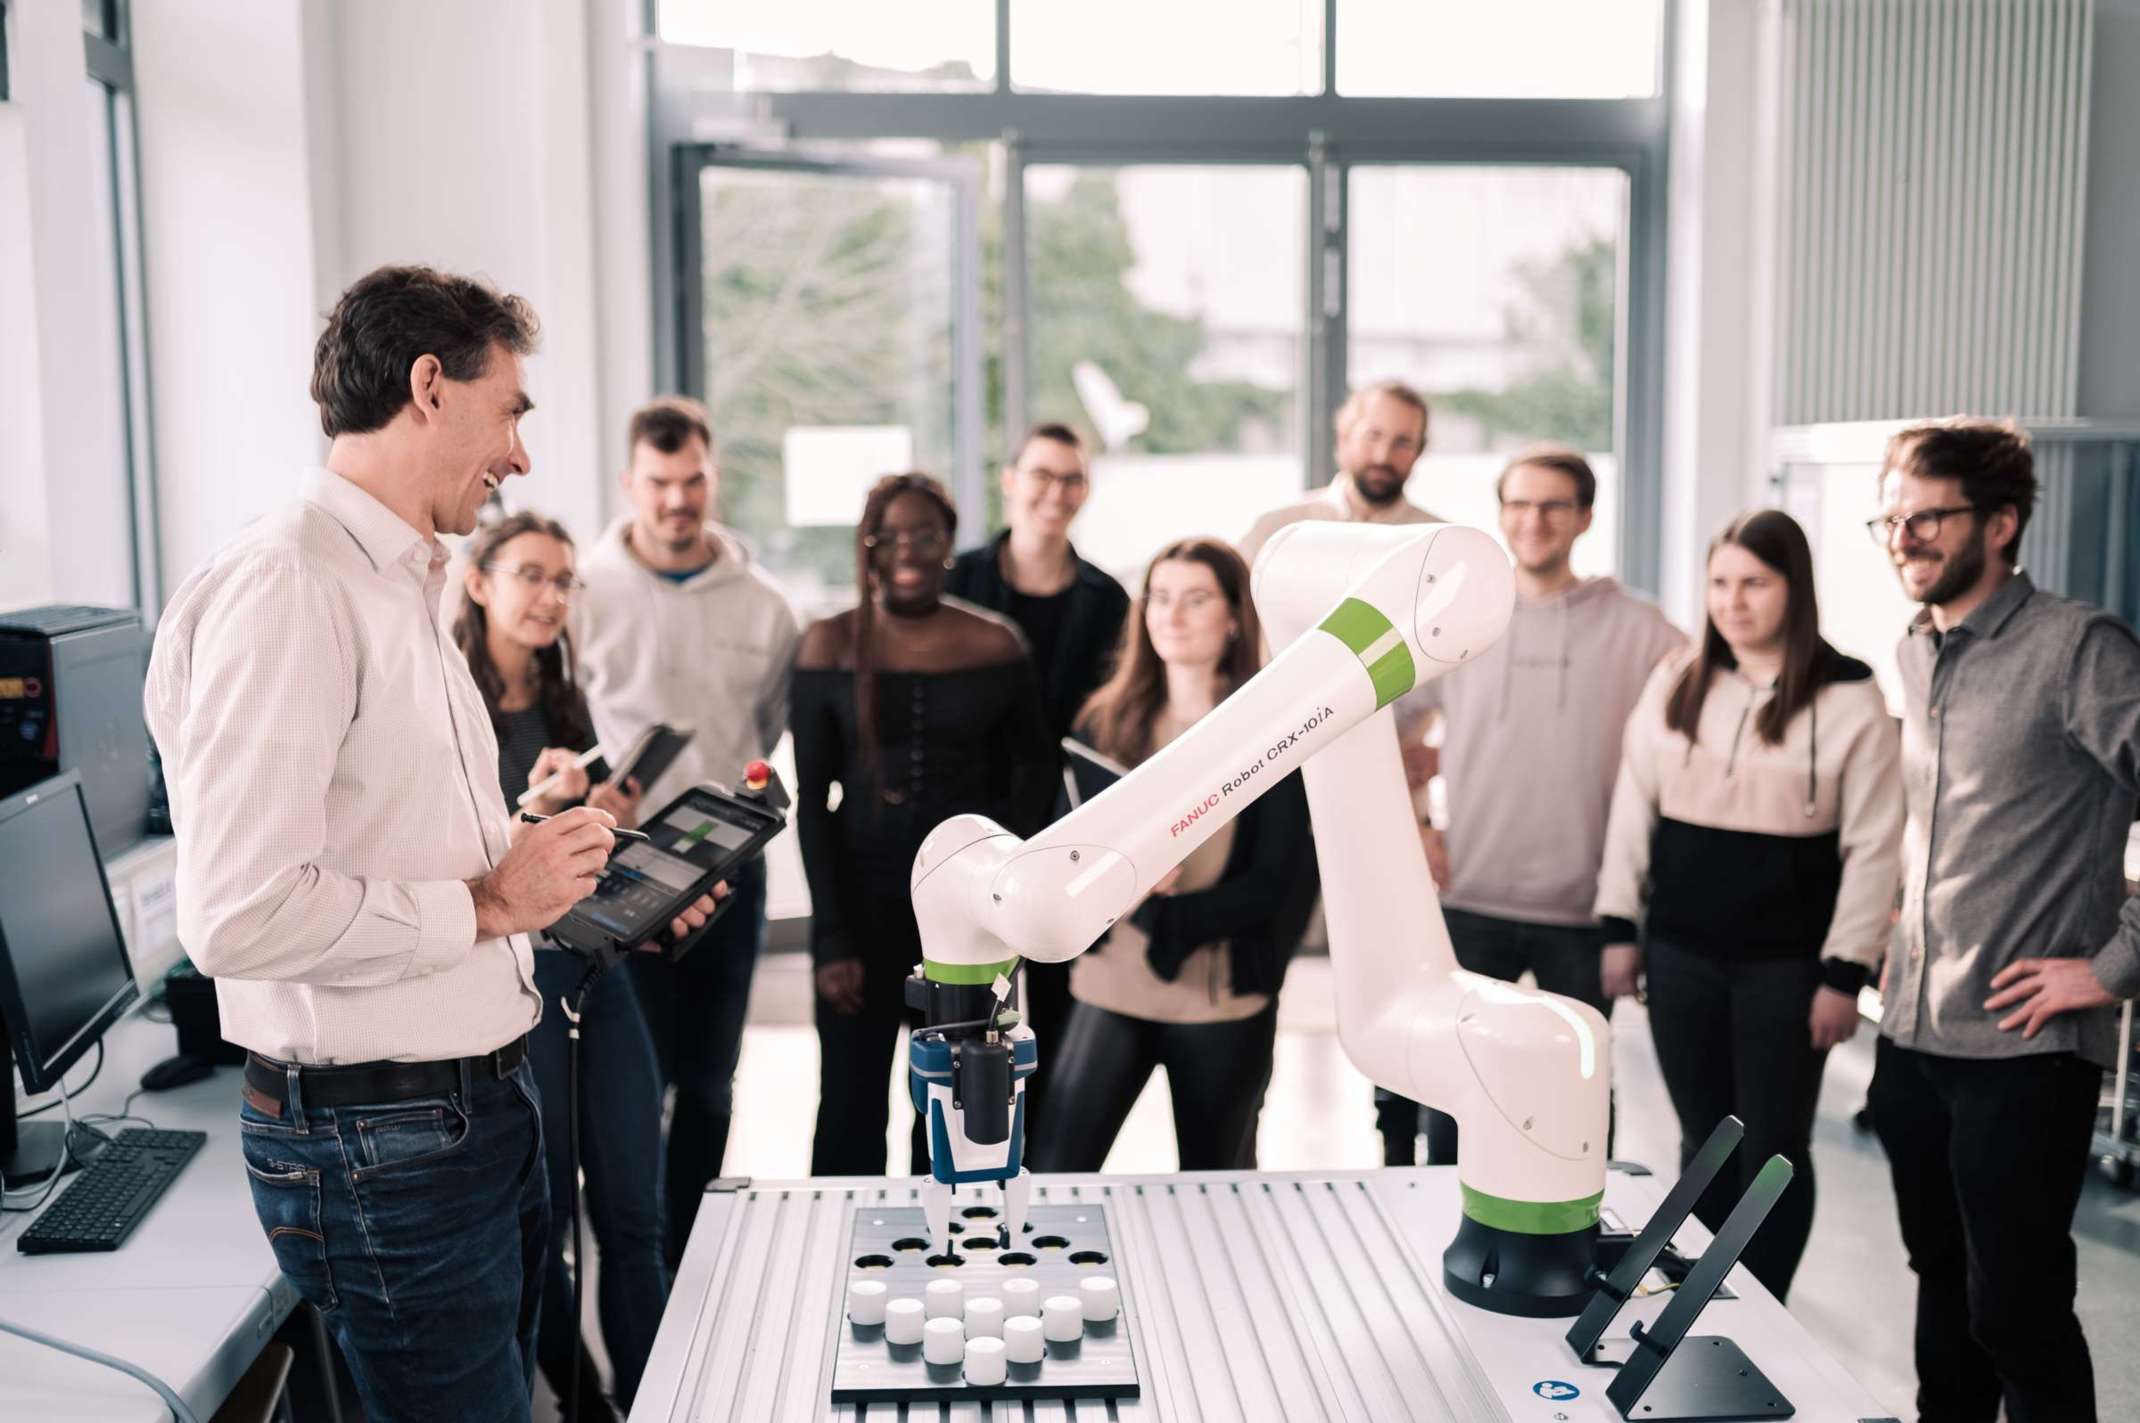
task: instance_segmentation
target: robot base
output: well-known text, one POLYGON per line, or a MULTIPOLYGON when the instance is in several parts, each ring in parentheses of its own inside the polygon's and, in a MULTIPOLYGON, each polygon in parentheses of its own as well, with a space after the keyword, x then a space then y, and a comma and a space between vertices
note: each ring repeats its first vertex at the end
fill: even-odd
POLYGON ((1596 1289, 1594 1278, 1599 1230, 1595 1224, 1570 1232, 1546 1235, 1515 1232, 1488 1226, 1467 1215, 1463 1217, 1456 1237, 1444 1253, 1444 1284, 1453 1297, 1494 1313, 1533 1318, 1573 1317, 1581 1313, 1596 1289))

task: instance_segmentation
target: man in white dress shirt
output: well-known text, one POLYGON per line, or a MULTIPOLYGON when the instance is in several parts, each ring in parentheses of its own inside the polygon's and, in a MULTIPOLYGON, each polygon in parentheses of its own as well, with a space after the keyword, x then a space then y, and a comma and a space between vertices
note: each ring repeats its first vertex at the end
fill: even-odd
MULTIPOLYGON (((479 282, 422 268, 380 268, 342 294, 317 345, 311 390, 332 446, 291 503, 252 524, 180 588, 161 619, 144 700, 168 779, 177 838, 179 936, 194 964, 217 981, 223 1035, 247 1049, 240 1131, 256 1209, 283 1271, 335 1330, 370 1419, 527 1420, 548 1205, 526 1035, 541 1013, 528 938, 590 892, 614 842, 607 813, 582 807, 535 826, 511 824, 498 788, 494 735, 479 692, 439 613, 448 555, 438 535, 468 533, 491 490, 530 467, 517 427, 529 407, 521 365, 538 338, 533 310, 479 282)), ((701 925, 713 902, 701 900, 672 929, 701 925)))

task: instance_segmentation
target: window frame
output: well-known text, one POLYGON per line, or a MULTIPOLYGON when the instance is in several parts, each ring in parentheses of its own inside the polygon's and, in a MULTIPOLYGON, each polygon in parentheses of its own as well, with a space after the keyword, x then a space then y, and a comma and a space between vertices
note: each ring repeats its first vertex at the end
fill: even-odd
POLYGON ((1638 99, 1473 99, 1348 97, 1336 89, 1338 0, 1325 0, 1321 94, 1294 97, 1140 96, 1023 93, 1010 86, 1011 0, 996 0, 996 88, 980 93, 783 92, 711 93, 691 81, 697 50, 659 42, 655 0, 646 0, 644 62, 649 95, 649 163, 657 380, 680 389, 688 370, 678 334, 685 272, 695 268, 697 234, 686 229, 679 152, 713 130, 748 134, 753 145, 858 143, 877 139, 1001 143, 1004 151, 1004 436, 1022 427, 1027 408, 1029 316, 1023 170, 1031 164, 1305 165, 1309 175, 1304 377, 1300 383, 1308 486, 1323 486, 1334 476, 1331 422, 1347 391, 1347 176, 1355 164, 1599 167, 1620 169, 1628 182, 1615 406, 1615 450, 1622 473, 1622 517, 1617 555, 1623 581, 1655 594, 1660 584, 1663 443, 1664 261, 1676 0, 1666 0, 1660 17, 1658 94, 1638 99))
POLYGON ((134 603, 152 625, 164 599, 149 376, 146 283, 141 224, 138 124, 130 46, 130 8, 126 0, 99 0, 101 33, 84 23, 85 74, 103 89, 107 118, 103 160, 113 224, 114 278, 117 298, 120 400, 124 421, 124 451, 134 603))

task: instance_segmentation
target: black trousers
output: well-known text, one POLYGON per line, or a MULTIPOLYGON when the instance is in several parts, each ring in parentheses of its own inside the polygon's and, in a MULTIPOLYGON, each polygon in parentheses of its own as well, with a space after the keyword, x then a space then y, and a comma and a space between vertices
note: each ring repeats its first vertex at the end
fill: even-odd
MULTIPOLYGON (((815 1020, 820 1042, 820 1097, 813 1136, 810 1175, 887 1175, 886 1135, 890 1119, 891 1092, 909 1092, 907 1064, 896 1052, 901 1026, 920 1027, 922 1017, 905 1009, 903 983, 919 953, 908 955, 877 953, 866 959, 860 1012, 846 1016, 832 1011, 822 997, 815 998, 815 1020)), ((910 1139, 909 1171, 919 1176, 931 1169, 923 1124, 917 1118, 910 1139)))
POLYGON ((1993 1423, 2003 1399, 2009 1423, 2091 1423, 2097 1416, 2090 1353, 2074 1308, 2077 1263, 2071 1225, 2085 1177, 2101 1081, 2101 1069, 2066 1053, 1999 1059, 1944 1058, 1906 1048, 1881 1038, 1870 1096, 1875 1128, 1889 1157, 1903 1238, 1919 1288, 1914 1342, 1922 1423, 1993 1423))
POLYGON ((1803 1255, 1814 1217, 1816 1190, 1811 1138, 1826 1055, 1811 1048, 1810 1009, 1820 982, 1817 958, 1735 961, 1686 950, 1652 937, 1644 947, 1650 1025, 1661 1071, 1681 1127, 1681 1168, 1686 1166, 1724 1115, 1737 1115, 1745 1125, 1745 1139, 1696 1206, 1696 1215, 1712 1230, 1718 1230, 1767 1159, 1782 1154, 1795 1168, 1794 1178, 1740 1258, 1777 1299, 1784 1299, 1803 1255))
MULTIPOLYGON (((1444 908, 1443 912, 1458 963, 1465 969, 1511 983, 1529 970, 1541 990, 1570 997, 1596 1008, 1610 1020, 1611 1008, 1601 984, 1602 931, 1594 926, 1560 926, 1515 921, 1444 908)), ((1375 1091, 1378 1129, 1384 1138, 1384 1165, 1415 1165, 1417 1137, 1425 1132, 1428 1165, 1453 1165, 1457 1158, 1459 1134, 1455 1118, 1379 1087, 1375 1091)))
POLYGON ((1059 1054, 1045 1130, 1036 1143, 1033 1170, 1098 1172, 1155 1068, 1166 1069, 1182 1171, 1253 1168, 1254 1126, 1273 1065, 1276 1024, 1276 1002, 1248 1019, 1224 1023, 1175 1025, 1128 1017, 1083 1003, 1074 1003, 1059 1054))

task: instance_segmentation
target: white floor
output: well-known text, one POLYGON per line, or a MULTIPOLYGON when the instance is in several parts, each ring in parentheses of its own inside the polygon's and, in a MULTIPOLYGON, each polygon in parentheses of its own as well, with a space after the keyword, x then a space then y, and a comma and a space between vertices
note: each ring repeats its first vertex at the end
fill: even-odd
MULTIPOLYGON (((1881 1150, 1849 1120, 1863 1101, 1872 1061, 1869 1032, 1831 1056, 1814 1143, 1821 1191, 1814 1234, 1790 1301, 1794 1313, 1901 1419, 1914 1417, 1910 1340, 1914 1287, 1901 1246, 1881 1150)), ((1370 1168, 1380 1163, 1368 1085, 1345 1059, 1336 1039, 1327 959, 1304 957, 1295 963, 1282 996, 1277 1063, 1260 1131, 1261 1166, 1271 1169, 1370 1168)), ((758 976, 739 1077, 727 1172, 772 1180, 805 1176, 816 1100, 817 1052, 810 1016, 809 962, 800 954, 768 955, 758 976)), ((2092 1179, 2075 1226, 2080 1253, 2082 1316, 2095 1351, 2102 1419, 2140 1419, 2140 1363, 2126 1343, 2140 1326, 2140 1196, 2092 1179)), ((1677 1133, 1640 1008, 1622 1004, 1616 1022, 1617 1155, 1668 1173, 1677 1167, 1677 1133)), ((1106 1166, 1116 1172, 1169 1172, 1178 1166, 1164 1084, 1155 1080, 1135 1109, 1106 1166)), ((887 1065, 886 1092, 894 1099, 889 1160, 903 1164, 911 1113, 887 1065)))

